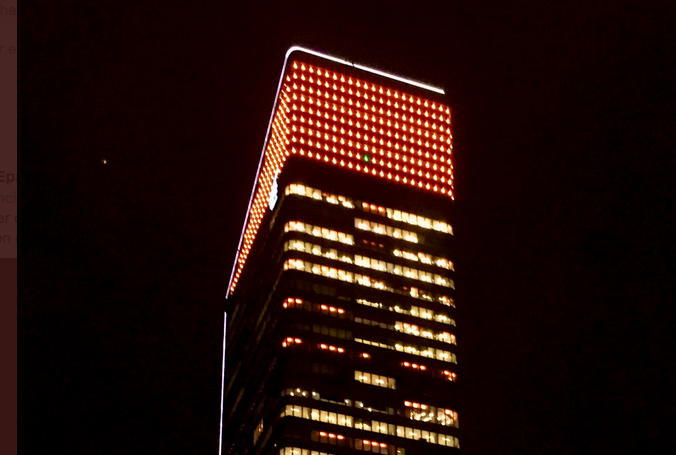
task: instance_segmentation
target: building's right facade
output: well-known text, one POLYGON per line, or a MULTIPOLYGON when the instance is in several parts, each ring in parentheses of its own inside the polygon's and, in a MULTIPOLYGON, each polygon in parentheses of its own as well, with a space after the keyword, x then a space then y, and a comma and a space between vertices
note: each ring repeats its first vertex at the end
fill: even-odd
POLYGON ((440 100, 440 90, 302 49, 292 49, 287 55, 277 99, 229 285, 223 387, 222 452, 233 454, 328 455, 371 453, 391 454, 445 454, 459 449, 454 265, 452 152, 449 108, 440 100))

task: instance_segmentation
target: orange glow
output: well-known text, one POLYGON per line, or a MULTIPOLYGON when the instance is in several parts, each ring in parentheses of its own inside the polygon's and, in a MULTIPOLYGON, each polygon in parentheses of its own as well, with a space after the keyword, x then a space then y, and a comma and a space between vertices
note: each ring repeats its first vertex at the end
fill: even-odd
POLYGON ((328 350, 332 352, 344 353, 345 349, 341 347, 337 347, 332 345, 328 345, 323 343, 318 346, 323 350, 328 350))
POLYGON ((235 289, 267 208, 268 199, 277 173, 282 171, 287 157, 291 154, 310 158, 372 176, 413 186, 423 191, 454 197, 451 160, 452 148, 450 109, 446 106, 388 88, 349 77, 299 61, 293 61, 288 67, 287 76, 282 84, 252 202, 250 208, 229 292, 235 289), (414 156, 416 165, 430 171, 424 174, 416 169, 416 179, 409 179, 387 171, 392 168, 399 171, 401 163, 412 162, 414 156), (386 162, 374 157, 386 154, 391 161, 386 162), (328 145, 340 141, 341 149, 328 145), (340 100, 340 104, 330 103, 326 100, 340 100), (376 149, 373 143, 388 147, 376 149), (316 131, 304 129, 311 124, 316 131), (392 149, 398 152, 390 159, 392 149), (449 163, 448 168, 437 163, 449 163), (331 85, 325 78, 334 81, 331 85))

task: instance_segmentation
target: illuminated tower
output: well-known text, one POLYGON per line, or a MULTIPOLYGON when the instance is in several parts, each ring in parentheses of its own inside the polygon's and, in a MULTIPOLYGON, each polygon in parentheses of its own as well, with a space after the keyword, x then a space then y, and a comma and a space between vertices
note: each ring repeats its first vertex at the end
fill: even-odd
POLYGON ((378 453, 387 454, 443 454, 458 450, 457 371, 454 307, 452 205, 453 187, 450 109, 440 101, 443 90, 297 47, 288 51, 230 282, 226 304, 227 324, 223 387, 222 452, 233 454, 293 454, 302 455, 378 453))

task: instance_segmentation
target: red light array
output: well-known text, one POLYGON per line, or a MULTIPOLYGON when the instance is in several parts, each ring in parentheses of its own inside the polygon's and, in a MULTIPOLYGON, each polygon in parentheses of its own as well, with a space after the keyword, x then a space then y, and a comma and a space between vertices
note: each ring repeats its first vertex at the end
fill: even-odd
POLYGON ((301 62, 295 61, 285 77, 280 93, 262 166, 244 234, 230 291, 234 291, 264 215, 275 176, 281 171, 288 156, 297 155, 399 183, 453 198, 453 166, 451 160, 452 142, 450 110, 447 106, 301 62))

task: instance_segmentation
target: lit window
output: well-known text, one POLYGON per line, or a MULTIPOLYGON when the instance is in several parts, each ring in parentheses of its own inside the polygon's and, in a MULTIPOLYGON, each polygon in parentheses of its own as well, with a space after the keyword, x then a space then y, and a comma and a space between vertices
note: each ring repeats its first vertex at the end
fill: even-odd
POLYGON ((355 371, 355 380, 362 383, 376 386, 385 388, 396 389, 396 380, 393 378, 359 371, 355 371))

